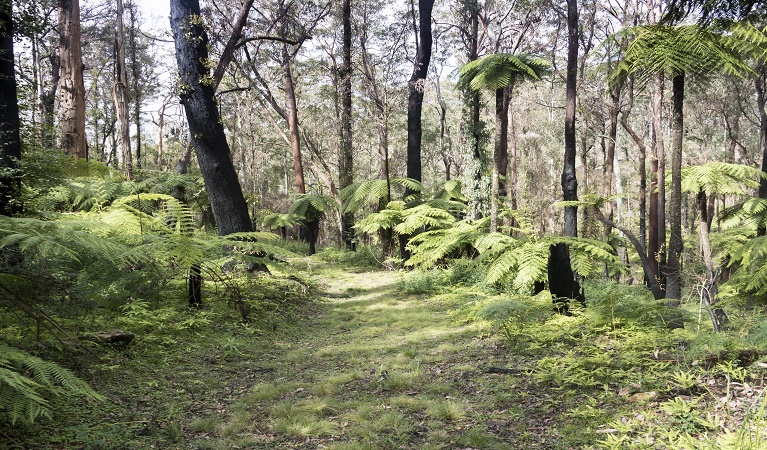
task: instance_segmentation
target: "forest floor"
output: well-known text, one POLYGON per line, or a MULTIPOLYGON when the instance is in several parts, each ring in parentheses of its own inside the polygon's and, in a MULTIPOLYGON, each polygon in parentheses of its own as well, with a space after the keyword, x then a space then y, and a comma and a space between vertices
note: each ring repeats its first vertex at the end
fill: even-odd
POLYGON ((610 334, 592 335, 580 325, 562 325, 560 332, 578 336, 559 340, 562 344, 516 351, 489 321, 473 320, 460 313, 454 294, 414 294, 403 288, 404 272, 376 270, 305 259, 299 265, 320 289, 319 298, 290 325, 275 322, 268 331, 241 324, 219 324, 194 315, 199 323, 175 334, 158 333, 125 349, 115 348, 91 366, 89 382, 107 397, 107 402, 63 405, 54 420, 5 436, 6 448, 198 448, 221 449, 532 449, 621 448, 636 438, 636 448, 673 448, 679 437, 715 435, 727 429, 736 431, 762 393, 744 381, 749 372, 741 369, 741 384, 727 376, 677 370, 678 381, 660 380, 652 368, 636 366, 621 353, 642 352, 642 358, 661 360, 672 350, 654 342, 640 350, 619 346, 610 334), (593 347, 577 349, 581 342, 593 347), (717 406, 724 395, 724 409, 717 406))

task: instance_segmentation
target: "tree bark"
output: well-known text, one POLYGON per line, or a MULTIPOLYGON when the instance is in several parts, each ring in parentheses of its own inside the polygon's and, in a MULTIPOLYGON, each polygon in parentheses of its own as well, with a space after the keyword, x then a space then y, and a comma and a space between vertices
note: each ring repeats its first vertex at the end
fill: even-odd
POLYGON ((493 167, 491 191, 491 213, 490 232, 493 233, 497 231, 499 200, 499 196, 505 196, 505 186, 501 181, 501 177, 505 178, 506 174, 506 168, 508 164, 508 112, 510 95, 507 88, 496 89, 495 97, 496 123, 494 151, 493 154, 493 167))
POLYGON ((699 211, 699 237, 702 255, 706 269, 706 274, 701 287, 701 298, 706 306, 711 318, 714 331, 719 332, 728 321, 726 314, 721 308, 714 308, 713 305, 717 302, 718 290, 714 265, 711 253, 711 247, 709 235, 709 221, 707 195, 705 190, 702 189, 697 193, 696 200, 699 211))
MULTIPOLYGON (((561 184, 563 191, 563 200, 568 201, 577 201, 577 179, 575 163, 577 150, 575 120, 577 96, 577 72, 579 43, 578 14, 577 0, 567 0, 568 55, 566 73, 566 103, 564 136, 565 142, 564 165, 561 177, 561 184)), ((567 206, 565 209, 564 236, 577 236, 577 206, 567 206)))
MULTIPOLYGON (((352 41, 351 18, 351 0, 343 0, 342 5, 343 39, 343 63, 340 76, 342 99, 341 130, 341 143, 339 157, 339 184, 342 189, 353 184, 353 169, 352 120, 352 72, 351 51, 352 41)), ((342 237, 345 247, 350 250, 356 250, 354 235, 354 214, 349 212, 342 215, 341 220, 341 227, 342 237)))
MULTIPOLYGON (((426 85, 426 79, 432 51, 432 37, 431 28, 432 12, 435 0, 419 0, 419 18, 418 33, 419 41, 413 72, 408 83, 407 138, 407 162, 406 169, 407 177, 418 181, 422 181, 421 147, 422 135, 422 111, 424 92, 426 85)), ((400 255, 403 260, 410 257, 406 248, 407 236, 400 236, 400 255)), ((407 188, 403 197, 407 198, 415 193, 407 188)))
POLYGON ((295 89, 291 66, 291 59, 286 44, 283 43, 281 47, 282 63, 286 101, 288 106, 287 119, 289 130, 290 144, 293 161, 293 167, 296 192, 300 194, 305 194, 306 192, 302 159, 300 144, 300 136, 298 126, 298 113, 295 93, 295 89))
POLYGON ((129 99, 127 73, 125 62, 125 51, 124 47, 125 39, 123 23, 123 0, 116 0, 117 4, 117 15, 115 29, 115 39, 114 43, 115 57, 115 80, 113 88, 113 93, 119 131, 118 136, 123 158, 124 176, 130 180, 133 176, 133 163, 130 136, 130 121, 128 103, 129 99))
POLYGON ((681 297, 681 257, 683 249, 681 206, 682 201, 681 182, 682 150, 684 128, 683 111, 685 74, 674 75, 672 82, 673 97, 672 102, 672 134, 671 189, 669 210, 670 236, 668 250, 667 284, 666 297, 678 301, 681 297))
MULTIPOLYGON (((757 96, 757 101, 760 123, 760 128, 759 149, 762 155, 761 170, 767 173, 767 91, 767 64, 760 64, 759 69, 759 76, 755 81, 757 96)), ((759 198, 767 199, 767 179, 760 178, 758 193, 759 198)), ((767 234, 767 228, 762 226, 757 229, 757 236, 763 236, 767 234)))
POLYGON ((81 41, 79 0, 59 0, 58 7, 60 39, 59 54, 60 70, 59 87, 60 101, 59 105, 61 133, 61 147, 65 154, 84 159, 88 158, 87 146, 85 130, 85 91, 83 77, 83 69, 81 41))
POLYGON ((664 87, 664 80, 662 75, 656 75, 653 87, 651 138, 651 159, 649 205, 649 223, 647 251, 653 273, 665 292, 665 276, 660 269, 660 263, 663 259, 665 267, 665 257, 661 256, 665 253, 665 230, 661 235, 661 231, 665 229, 665 202, 660 201, 661 197, 665 195, 665 187, 662 183, 665 178, 660 162, 662 158, 665 162, 665 152, 663 139, 662 118, 664 87))
POLYGON ((248 209, 230 155, 230 151, 214 98, 214 90, 210 81, 210 73, 205 64, 208 57, 208 37, 200 20, 199 0, 170 0, 171 26, 173 32, 181 86, 180 100, 184 106, 192 141, 208 194, 219 234, 224 235, 239 232, 253 231, 252 223, 248 214, 248 209))
POLYGON ((0 168, 3 172, 0 176, 0 215, 10 216, 20 213, 22 208, 20 197, 21 182, 18 172, 18 162, 21 156, 20 124, 16 81, 15 76, 13 41, 12 4, 10 0, 0 0, 0 168))
POLYGON ((653 276, 650 261, 651 259, 644 252, 640 240, 627 228, 623 227, 609 219, 605 217, 599 208, 594 208, 595 217, 606 226, 617 229, 623 233, 630 241, 639 255, 645 278, 655 299, 658 300, 664 298, 665 294, 659 284, 657 279, 653 276))

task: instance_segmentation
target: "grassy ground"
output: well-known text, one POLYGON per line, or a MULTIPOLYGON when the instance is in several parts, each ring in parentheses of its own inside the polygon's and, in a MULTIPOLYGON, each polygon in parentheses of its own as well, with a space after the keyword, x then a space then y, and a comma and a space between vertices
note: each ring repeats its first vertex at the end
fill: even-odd
POLYGON ((516 302, 507 295, 491 295, 447 275, 409 274, 326 260, 295 261, 310 285, 289 278, 276 285, 251 285, 251 294, 272 307, 253 311, 254 324, 239 324, 236 313, 220 301, 199 312, 184 311, 182 298, 174 305, 137 305, 121 325, 140 334, 128 348, 100 348, 69 361, 108 401, 97 403, 60 402, 52 419, 1 433, 0 447, 9 448, 412 449, 718 448, 763 448, 762 391, 765 364, 758 363, 761 355, 720 351, 727 343, 708 341, 696 344, 692 334, 647 326, 621 317, 628 310, 636 314, 636 303, 624 303, 642 289, 610 286, 592 289, 592 304, 586 312, 569 317, 552 315, 550 300, 543 296, 516 302), (708 348, 696 358, 695 348, 708 348))

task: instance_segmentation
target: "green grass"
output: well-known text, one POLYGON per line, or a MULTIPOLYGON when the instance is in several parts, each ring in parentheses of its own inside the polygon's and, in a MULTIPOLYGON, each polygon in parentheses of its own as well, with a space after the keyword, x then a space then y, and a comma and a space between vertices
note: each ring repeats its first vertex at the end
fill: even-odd
MULTIPOLYGON (((657 309, 641 289, 598 284, 589 287, 589 308, 570 317, 553 315, 548 298, 501 294, 471 286, 448 286, 451 271, 400 273, 359 266, 350 272, 344 265, 354 256, 331 251, 321 256, 296 260, 312 273, 301 282, 257 280, 249 300, 261 314, 245 325, 225 301, 211 302, 200 312, 185 309, 182 296, 164 303, 139 304, 115 322, 139 334, 129 347, 92 347, 92 353, 74 354, 69 362, 110 401, 84 405, 56 404, 57 415, 33 428, 1 429, 9 448, 227 448, 426 449, 475 448, 479 449, 662 448, 765 448, 764 395, 759 383, 766 371, 760 366, 741 365, 740 359, 760 354, 733 334, 714 336, 689 329, 670 331, 653 322, 657 309), (489 367, 512 369, 510 373, 487 373, 489 367), (630 396, 653 392, 645 401, 630 396), (324 300, 312 301, 318 291, 324 300)), ((3 337, 23 334, 19 327, 8 326, 3 337)), ((51 346, 48 355, 61 355, 51 346)))

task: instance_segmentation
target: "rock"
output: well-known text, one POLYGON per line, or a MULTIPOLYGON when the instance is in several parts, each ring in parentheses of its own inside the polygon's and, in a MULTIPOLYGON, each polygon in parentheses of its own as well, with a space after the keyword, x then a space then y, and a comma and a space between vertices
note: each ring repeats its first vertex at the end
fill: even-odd
POLYGON ((639 392, 632 395, 628 398, 628 402, 644 402, 649 401, 657 397, 657 392, 653 391, 646 392, 639 392))

